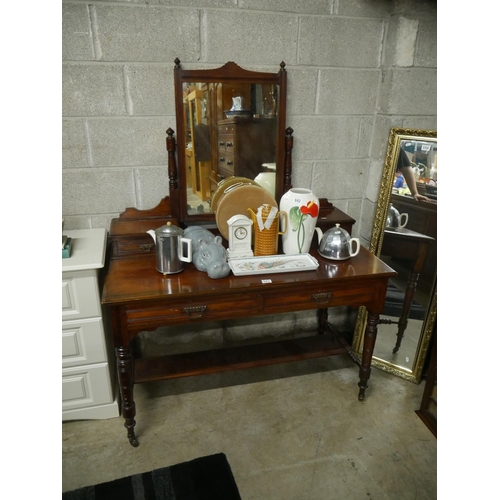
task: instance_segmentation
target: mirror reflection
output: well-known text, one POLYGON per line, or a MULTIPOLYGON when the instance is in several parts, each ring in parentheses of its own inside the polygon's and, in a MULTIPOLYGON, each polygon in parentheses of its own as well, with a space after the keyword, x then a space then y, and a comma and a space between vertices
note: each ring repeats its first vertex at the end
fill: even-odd
POLYGON ((275 84, 261 84, 235 81, 213 82, 192 81, 182 83, 184 123, 184 135, 185 173, 187 196, 187 215, 213 213, 212 199, 217 189, 227 178, 240 177, 252 180, 266 189, 275 197, 276 168, 278 136, 279 96, 279 86, 275 84))
POLYGON ((403 195, 415 196, 415 189, 422 198, 417 195, 417 199, 430 199, 437 200, 437 142, 422 140, 403 140, 401 142, 393 188, 393 192, 403 195))
MULTIPOLYGON (((381 184, 370 249, 390 266, 398 272, 398 276, 389 280, 384 310, 380 317, 373 361, 373 365, 416 383, 420 381, 435 320, 437 304, 436 280, 437 264, 437 134, 433 131, 399 129, 393 128, 390 134, 386 159, 381 184)), ((367 312, 362 309, 359 313, 355 332, 354 345, 356 352, 361 352, 363 330, 367 312)))

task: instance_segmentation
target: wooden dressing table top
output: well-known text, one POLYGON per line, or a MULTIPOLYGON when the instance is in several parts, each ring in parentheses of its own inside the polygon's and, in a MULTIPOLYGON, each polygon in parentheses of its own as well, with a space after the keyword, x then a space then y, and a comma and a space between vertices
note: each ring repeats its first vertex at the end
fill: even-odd
POLYGON ((433 237, 408 229, 405 227, 400 227, 398 228, 385 228, 384 231, 385 234, 395 237, 424 240, 432 241, 435 240, 433 237))
POLYGON ((278 289, 296 287, 298 291, 302 286, 310 284, 320 289, 323 283, 331 285, 333 277, 338 282, 346 280, 354 282, 376 277, 389 277, 397 274, 394 270, 361 246, 360 252, 356 257, 343 261, 331 261, 320 256, 314 248, 309 253, 318 260, 319 266, 317 270, 244 276, 235 276, 231 273, 224 279, 210 279, 206 273, 197 270, 192 263, 187 264, 184 270, 177 274, 163 275, 156 270, 155 258, 154 254, 139 258, 119 259, 110 262, 106 277, 102 300, 103 304, 116 305, 140 301, 170 298, 187 298, 194 295, 208 295, 231 294, 237 291, 251 290, 255 288, 280 291, 278 289), (273 282, 266 284, 261 281, 269 279, 273 282))

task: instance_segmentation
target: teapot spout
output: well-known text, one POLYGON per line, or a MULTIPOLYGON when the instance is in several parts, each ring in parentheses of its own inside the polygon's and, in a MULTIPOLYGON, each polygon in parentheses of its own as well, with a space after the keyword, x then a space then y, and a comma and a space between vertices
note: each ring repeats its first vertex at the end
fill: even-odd
POLYGON ((322 238, 323 238, 323 234, 322 230, 318 227, 315 227, 315 231, 317 232, 318 236, 318 243, 321 242, 322 238))
POLYGON ((147 232, 153 239, 156 245, 156 234, 154 230, 148 230, 147 232))

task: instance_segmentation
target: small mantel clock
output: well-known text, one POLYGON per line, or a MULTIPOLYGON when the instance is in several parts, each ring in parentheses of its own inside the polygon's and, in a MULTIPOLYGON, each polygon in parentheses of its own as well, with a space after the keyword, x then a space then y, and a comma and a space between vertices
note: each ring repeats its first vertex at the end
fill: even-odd
POLYGON ((229 244, 227 252, 228 259, 248 257, 253 257, 253 252, 251 248, 252 236, 252 230, 253 221, 245 215, 237 214, 227 220, 228 228, 228 240, 229 244))

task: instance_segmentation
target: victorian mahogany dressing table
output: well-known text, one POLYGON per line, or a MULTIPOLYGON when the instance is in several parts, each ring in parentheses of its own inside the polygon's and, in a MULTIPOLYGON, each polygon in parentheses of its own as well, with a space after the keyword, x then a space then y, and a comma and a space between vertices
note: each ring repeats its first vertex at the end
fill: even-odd
MULTIPOLYGON (((347 352, 360 367, 359 399, 363 401, 368 382, 379 317, 383 309, 388 281, 396 272, 364 248, 354 258, 341 262, 329 261, 318 255, 316 238, 310 252, 319 262, 319 268, 310 271, 244 276, 231 275, 221 279, 212 279, 189 263, 181 273, 164 276, 156 270, 154 245, 146 230, 159 228, 168 221, 183 227, 215 222, 214 213, 187 214, 187 191, 188 183, 184 148, 190 139, 186 129, 184 91, 194 81, 208 93, 220 84, 227 89, 244 86, 250 88, 274 86, 276 93, 276 200, 291 188, 293 130, 286 127, 286 71, 283 61, 277 74, 246 71, 231 62, 216 70, 183 70, 176 58, 174 73, 176 100, 176 116, 179 144, 177 155, 173 129, 168 128, 166 141, 168 162, 169 196, 162 199, 156 208, 148 210, 126 209, 110 226, 108 259, 102 302, 108 309, 114 341, 122 403, 122 411, 130 443, 139 446, 134 432, 135 422, 134 384, 151 381, 225 371, 341 354, 347 352), (292 340, 151 358, 135 358, 132 346, 134 338, 142 331, 153 331, 160 327, 212 321, 220 321, 317 309, 319 335, 292 340), (359 361, 346 341, 328 322, 328 308, 338 306, 366 306, 368 316, 362 355, 359 361)), ((338 223, 350 233, 355 220, 333 206, 325 199, 321 199, 317 225, 325 230, 338 223)), ((218 127, 215 110, 217 101, 212 100, 206 108, 212 132, 214 162, 218 161, 218 127)), ((214 223, 210 229, 218 233, 214 223)))
POLYGON ((190 264, 179 274, 163 276, 156 270, 154 253, 140 257, 119 258, 110 260, 105 280, 102 303, 109 309, 115 346, 123 413, 130 443, 134 446, 138 445, 134 430, 135 422, 134 384, 151 381, 225 371, 341 354, 347 351, 360 367, 359 400, 363 400, 370 375, 370 367, 377 331, 377 323, 384 304, 388 279, 396 274, 393 270, 362 247, 360 253, 354 258, 341 262, 328 261, 318 255, 316 249, 309 251, 319 262, 319 268, 311 271, 235 277, 232 273, 226 278, 213 280, 190 264), (162 357, 135 359, 131 346, 132 339, 141 331, 154 330, 161 326, 243 318, 251 316, 293 312, 311 309, 318 309, 319 335, 305 338, 162 357), (366 306, 368 314, 362 357, 360 363, 353 355, 348 344, 327 321, 328 307, 347 306, 366 306))

